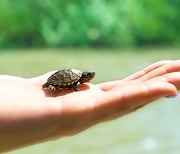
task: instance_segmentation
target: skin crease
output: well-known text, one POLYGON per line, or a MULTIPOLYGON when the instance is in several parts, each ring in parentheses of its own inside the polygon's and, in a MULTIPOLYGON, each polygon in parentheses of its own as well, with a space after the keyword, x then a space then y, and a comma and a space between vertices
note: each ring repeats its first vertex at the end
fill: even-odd
POLYGON ((54 72, 50 72, 41 76, 29 79, 25 79, 20 77, 1 75, 0 80, 1 83, 0 90, 0 152, 4 152, 31 145, 68 136, 74 135, 96 124, 115 119, 132 112, 150 103, 163 97, 169 96, 177 94, 177 90, 180 89, 180 60, 172 61, 167 60, 155 63, 140 71, 122 80, 113 81, 94 85, 89 83, 81 85, 79 93, 72 90, 54 91, 47 90, 42 89, 42 85, 46 82, 47 78, 54 72))

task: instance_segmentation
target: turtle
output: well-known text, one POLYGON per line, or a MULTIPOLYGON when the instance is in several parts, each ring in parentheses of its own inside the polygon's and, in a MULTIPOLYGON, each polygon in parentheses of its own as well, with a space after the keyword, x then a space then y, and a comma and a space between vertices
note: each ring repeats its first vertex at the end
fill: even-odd
POLYGON ((68 69, 63 69, 58 71, 53 74, 48 78, 46 83, 41 87, 44 89, 48 89, 54 91, 66 89, 74 89, 74 91, 79 91, 80 89, 80 85, 86 82, 88 82, 94 78, 95 74, 95 72, 93 71, 87 71, 83 72, 79 70, 67 68, 68 69))

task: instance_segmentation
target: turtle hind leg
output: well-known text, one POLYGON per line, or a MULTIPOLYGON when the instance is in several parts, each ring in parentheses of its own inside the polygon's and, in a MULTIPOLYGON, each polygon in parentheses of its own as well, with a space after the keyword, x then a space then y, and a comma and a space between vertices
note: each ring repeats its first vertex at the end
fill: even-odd
POLYGON ((80 82, 77 82, 76 86, 75 84, 74 87, 74 91, 80 91, 80 84, 81 86, 80 82))

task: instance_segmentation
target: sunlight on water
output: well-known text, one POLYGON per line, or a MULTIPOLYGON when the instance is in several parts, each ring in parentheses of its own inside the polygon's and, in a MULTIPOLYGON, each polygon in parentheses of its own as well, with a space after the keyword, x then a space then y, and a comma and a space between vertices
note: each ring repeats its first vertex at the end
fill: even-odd
POLYGON ((148 150, 150 151, 155 149, 157 146, 157 141, 153 138, 149 138, 145 139, 144 143, 144 147, 148 150))

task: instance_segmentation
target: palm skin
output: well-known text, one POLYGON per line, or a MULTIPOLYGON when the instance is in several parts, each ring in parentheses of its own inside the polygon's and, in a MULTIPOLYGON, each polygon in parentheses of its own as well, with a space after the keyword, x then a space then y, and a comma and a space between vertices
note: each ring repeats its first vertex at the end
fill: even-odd
POLYGON ((83 84, 80 88, 80 92, 74 92, 73 90, 53 91, 42 89, 42 86, 53 72, 50 72, 44 75, 35 78, 27 79, 10 76, 0 76, 1 85, 0 90, 0 135, 0 152, 8 151, 17 148, 30 145, 48 140, 50 140, 76 134, 98 123, 118 118, 124 115, 137 110, 145 105, 163 97, 176 94, 178 89, 180 88, 180 61, 161 61, 151 65, 145 69, 130 76, 122 80, 103 83, 97 85, 89 84, 83 84))

